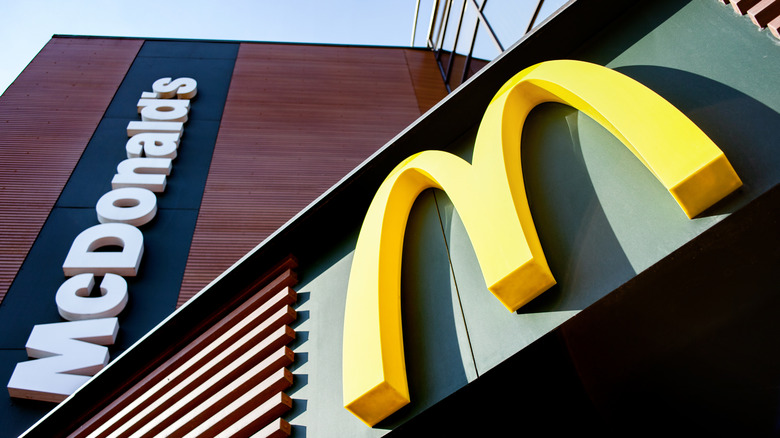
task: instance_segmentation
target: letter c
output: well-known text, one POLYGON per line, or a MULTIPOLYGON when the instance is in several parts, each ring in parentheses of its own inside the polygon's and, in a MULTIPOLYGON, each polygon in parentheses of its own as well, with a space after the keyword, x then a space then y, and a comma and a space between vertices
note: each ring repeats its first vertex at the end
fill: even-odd
POLYGON ((100 284, 101 297, 90 297, 89 294, 95 283, 94 274, 84 273, 66 280, 57 291, 55 300, 60 314, 64 319, 71 321, 111 317, 119 315, 128 302, 128 290, 126 281, 121 276, 107 273, 100 284))

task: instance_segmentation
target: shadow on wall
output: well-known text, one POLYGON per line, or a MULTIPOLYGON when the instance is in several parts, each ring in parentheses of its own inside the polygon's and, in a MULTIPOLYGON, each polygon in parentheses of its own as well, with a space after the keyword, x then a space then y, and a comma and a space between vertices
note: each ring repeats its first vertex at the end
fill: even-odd
POLYGON ((465 332, 465 326, 451 274, 450 266, 439 217, 432 192, 428 190, 419 196, 412 209, 407 224, 403 253, 402 292, 403 340, 411 403, 375 426, 381 429, 393 429, 446 397, 468 383, 467 366, 473 369, 474 365, 470 360, 470 348, 465 332), (464 364, 464 353, 469 360, 469 364, 464 364))
MULTIPOLYGON (((717 81, 697 74, 677 69, 647 65, 615 68, 620 72, 641 82, 667 100, 683 112, 721 148, 744 183, 739 197, 731 196, 704 212, 702 216, 734 211, 780 182, 780 156, 778 152, 777 129, 780 124, 780 113, 750 96, 717 81)), ((780 93, 775 89, 776 98, 780 107, 780 93)))
POLYGON ((608 221, 587 169, 580 144, 576 109, 560 104, 545 104, 532 111, 525 125, 522 148, 522 164, 530 208, 545 255, 558 284, 518 310, 519 314, 583 309, 636 274, 628 260, 608 221))
POLYGON ((295 356, 294 363, 289 368, 293 375, 293 384, 284 392, 291 397, 293 401, 291 410, 284 414, 282 417, 290 423, 295 436, 306 437, 306 427, 304 426, 293 424, 296 417, 307 411, 308 405, 308 399, 296 398, 294 395, 308 384, 308 374, 303 374, 296 371, 309 361, 309 352, 301 351, 301 346, 309 340, 309 332, 304 330, 297 330, 301 325, 310 319, 310 310, 298 310, 302 304, 310 300, 311 292, 300 292, 297 296, 296 308, 297 314, 296 320, 291 326, 295 331, 296 337, 294 341, 287 346, 295 352, 295 356))

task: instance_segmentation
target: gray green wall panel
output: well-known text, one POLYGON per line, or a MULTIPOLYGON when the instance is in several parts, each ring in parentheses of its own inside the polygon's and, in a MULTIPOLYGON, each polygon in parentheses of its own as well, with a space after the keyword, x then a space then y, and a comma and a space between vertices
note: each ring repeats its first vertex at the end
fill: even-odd
POLYGON ((292 414, 286 416, 302 436, 379 436, 442 400, 477 377, 460 303, 450 269, 447 250, 433 192, 429 189, 419 197, 413 208, 407 225, 402 282, 403 327, 410 393, 414 402, 379 424, 374 429, 368 428, 343 408, 342 394, 341 352, 345 295, 356 235, 346 238, 343 246, 325 254, 320 264, 298 267, 300 284, 295 289, 306 297, 296 310, 305 315, 305 321, 296 328, 297 333, 306 332, 305 339, 294 351, 300 357, 294 371, 295 379, 303 375, 306 383, 290 394, 296 403, 292 414))
POLYGON ((655 436, 672 434, 698 436, 777 436, 778 400, 780 357, 775 346, 780 330, 775 318, 780 308, 780 296, 775 291, 780 251, 775 243, 780 237, 780 210, 774 208, 780 201, 780 187, 775 187, 591 306, 430 409, 391 432, 388 436, 420 436, 483 435, 485 431, 498 436, 580 436, 589 432, 598 436, 655 436))
POLYGON ((666 2, 644 2, 610 27, 607 36, 589 41, 571 56, 604 65, 640 81, 680 109, 709 136, 725 153, 745 182, 739 193, 710 214, 733 211, 780 181, 780 156, 777 152, 777 128, 780 124, 780 88, 777 84, 777 73, 780 69, 780 44, 765 31, 760 33, 749 20, 735 15, 732 10, 717 1, 666 2))
MULTIPOLYGON (((305 390, 311 414, 303 413, 291 423, 303 425, 315 436, 314 430, 340 430, 351 436, 374 436, 400 425, 431 406, 431 401, 452 392, 453 383, 465 385, 538 342, 544 345, 557 327, 649 268, 780 182, 780 154, 776 146, 776 127, 780 125, 780 90, 772 79, 780 67, 780 47, 740 19, 717 2, 645 2, 574 53, 571 58, 593 61, 613 68, 642 82, 678 107, 710 136, 725 152, 746 185, 692 221, 687 218, 671 196, 631 152, 596 122, 569 107, 547 103, 531 112, 523 133, 523 162, 528 197, 543 247, 558 284, 518 311, 511 314, 487 291, 467 234, 449 199, 440 191, 426 192, 418 201, 408 223, 404 254, 403 293, 405 334, 412 404, 370 430, 340 407, 316 401, 333 391, 340 394, 340 365, 342 308, 327 316, 329 323, 317 326, 331 337, 320 358, 307 357, 309 370, 325 366, 333 376, 327 385, 305 390), (456 376, 453 380, 427 381, 426 396, 415 397, 415 379, 424 378, 427 364, 437 359, 440 374, 456 376), (315 405, 329 413, 314 416, 315 405), (457 317, 456 297, 463 313, 457 317), (459 355, 454 352, 453 340, 457 340, 459 355), (417 343, 432 334, 438 338, 417 343), (425 333, 407 332, 410 326, 425 333), (444 244, 448 261, 441 253, 444 244), (426 322, 418 329, 415 321, 426 322), (472 352, 473 361, 463 353, 472 352)), ((306 281, 302 290, 311 294, 310 302, 325 299, 343 302, 351 254, 347 254, 331 269, 324 264, 316 266, 329 281, 306 281)), ((472 126, 453 144, 428 146, 442 148, 470 160, 476 126, 472 126)), ((314 382, 309 374, 308 385, 324 385, 314 382)))

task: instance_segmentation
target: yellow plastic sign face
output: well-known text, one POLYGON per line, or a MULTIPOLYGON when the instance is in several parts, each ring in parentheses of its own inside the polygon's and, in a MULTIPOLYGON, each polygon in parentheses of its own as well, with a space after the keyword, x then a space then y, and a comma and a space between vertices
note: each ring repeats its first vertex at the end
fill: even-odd
POLYGON ((343 393, 345 408, 371 427, 410 401, 405 368, 401 321, 400 284, 402 249, 407 219, 416 197, 428 187, 445 190, 460 215, 473 246, 488 288, 509 311, 514 311, 554 285, 555 281, 546 261, 534 226, 525 191, 520 156, 522 126, 529 112, 540 103, 557 102, 569 105, 587 114, 615 135, 656 177, 668 190, 688 217, 692 218, 739 187, 741 181, 720 149, 680 111, 648 88, 628 77, 604 67, 580 61, 561 60, 544 62, 523 70, 504 85, 490 103, 479 126, 471 164, 452 154, 441 151, 425 151, 407 158, 394 169, 379 188, 368 210, 359 235, 349 279, 344 325, 343 354, 343 393))

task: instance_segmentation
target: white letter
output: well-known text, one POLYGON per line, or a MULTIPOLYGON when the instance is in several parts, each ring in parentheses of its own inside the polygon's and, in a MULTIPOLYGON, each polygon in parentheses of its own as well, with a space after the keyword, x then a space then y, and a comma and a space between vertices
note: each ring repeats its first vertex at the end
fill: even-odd
POLYGON ((94 285, 94 275, 90 273, 80 274, 65 281, 57 291, 55 300, 60 314, 64 319, 71 321, 103 318, 116 316, 120 314, 128 302, 127 284, 123 277, 113 274, 106 274, 100 285, 101 297, 90 297, 90 292, 94 285))
POLYGON ((93 344, 110 345, 115 342, 119 326, 117 318, 109 318, 84 321, 35 325, 26 345, 29 357, 42 359, 17 363, 7 387, 11 397, 60 402, 76 390, 107 364, 109 359, 108 348, 93 344))
POLYGON ((183 134, 183 122, 160 122, 138 121, 132 121, 128 123, 127 132, 128 138, 142 133, 150 133, 154 132, 165 133, 177 133, 180 138, 183 134))
POLYGON ((189 100, 146 99, 140 99, 137 104, 138 109, 142 117, 142 121, 171 121, 186 122, 189 109, 189 100))
POLYGON ((170 77, 162 78, 155 81, 152 88, 160 98, 171 98, 176 94, 179 99, 193 99, 197 93, 197 83, 194 79, 185 77, 171 81, 170 77))
POLYGON ((143 133, 137 134, 130 138, 126 144, 127 158, 138 158, 143 156, 161 158, 176 158, 178 145, 180 134, 174 133, 143 133))
POLYGON ((75 238, 63 265, 64 274, 68 277, 83 273, 91 273, 97 275, 112 273, 124 276, 136 276, 143 251, 143 233, 134 226, 118 223, 107 223, 93 226, 85 230, 75 238), (94 252, 98 249, 106 246, 122 246, 122 251, 94 252))
POLYGON ((172 163, 170 159, 166 158, 133 158, 124 160, 117 165, 117 173, 112 180, 112 188, 115 189, 125 187, 141 187, 156 192, 163 192, 166 185, 166 175, 170 174, 172 167, 172 163))
POLYGON ((153 192, 143 188, 131 187, 115 189, 103 195, 97 203, 96 208, 98 219, 100 223, 124 223, 138 227, 147 223, 153 219, 157 210, 156 201, 157 199, 153 192))

